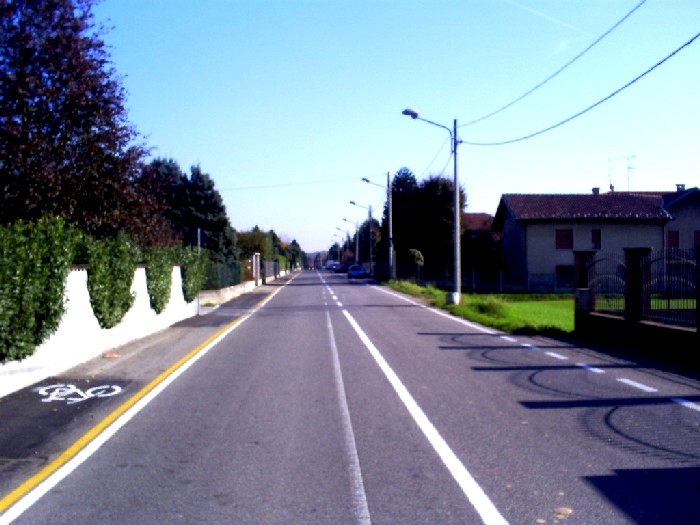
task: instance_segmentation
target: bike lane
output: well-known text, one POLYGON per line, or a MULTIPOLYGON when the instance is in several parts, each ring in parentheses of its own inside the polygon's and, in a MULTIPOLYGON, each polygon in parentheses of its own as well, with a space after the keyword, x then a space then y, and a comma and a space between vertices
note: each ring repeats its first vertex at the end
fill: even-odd
POLYGON ((261 287, 248 294, 238 297, 207 314, 182 321, 162 331, 115 349, 55 377, 51 377, 0 399, 0 520, 12 506, 86 447, 128 410, 169 378, 209 349, 218 336, 232 329, 252 312, 287 280, 283 279, 274 285, 261 287))

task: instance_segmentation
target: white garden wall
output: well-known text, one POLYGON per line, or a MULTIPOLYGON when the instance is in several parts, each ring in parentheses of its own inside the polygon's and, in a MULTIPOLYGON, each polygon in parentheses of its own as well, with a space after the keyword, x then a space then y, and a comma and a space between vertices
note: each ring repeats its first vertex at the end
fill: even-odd
POLYGON ((160 315, 151 309, 147 289, 145 268, 137 268, 131 288, 135 296, 135 302, 120 324, 110 329, 101 329, 93 312, 89 298, 86 270, 72 270, 68 275, 65 292, 66 310, 57 331, 45 342, 37 348, 33 355, 21 361, 14 361, 0 365, 0 397, 47 378, 61 373, 102 353, 131 341, 154 333, 182 320, 197 315, 197 302, 186 303, 182 292, 180 267, 174 267, 172 273, 171 298, 166 308, 160 315))

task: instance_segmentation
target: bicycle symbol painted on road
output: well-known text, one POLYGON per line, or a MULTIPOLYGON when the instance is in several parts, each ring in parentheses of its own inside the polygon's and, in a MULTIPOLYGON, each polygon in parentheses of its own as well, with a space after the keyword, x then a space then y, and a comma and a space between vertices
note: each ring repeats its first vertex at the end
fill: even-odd
POLYGON ((68 404, 74 404, 96 397, 100 398, 105 397, 110 397, 121 393, 122 389, 119 385, 102 385, 93 387, 83 391, 73 384, 55 384, 36 388, 35 390, 38 394, 45 397, 42 402, 64 401, 68 404))

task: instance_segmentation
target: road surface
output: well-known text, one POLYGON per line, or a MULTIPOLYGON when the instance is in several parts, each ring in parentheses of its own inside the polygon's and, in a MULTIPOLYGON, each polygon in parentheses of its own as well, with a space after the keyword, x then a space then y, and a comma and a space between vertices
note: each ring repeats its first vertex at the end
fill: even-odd
POLYGON ((451 317, 387 289, 326 272, 303 272, 117 352, 117 360, 99 359, 0 400, 0 523, 279 524, 617 524, 700 523, 700 383, 688 376, 659 371, 553 339, 508 335, 451 317))

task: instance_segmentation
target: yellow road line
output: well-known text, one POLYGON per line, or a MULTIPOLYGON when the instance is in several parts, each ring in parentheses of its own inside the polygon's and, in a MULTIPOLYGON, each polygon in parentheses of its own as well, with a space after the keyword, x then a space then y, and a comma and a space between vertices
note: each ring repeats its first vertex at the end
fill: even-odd
POLYGON ((0 513, 4 512, 71 460, 82 450, 120 417, 146 396, 182 366, 193 358, 223 334, 248 317, 276 294, 276 292, 258 302, 251 313, 236 319, 222 328, 168 368, 87 432, 45 467, 0 499, 0 513))

